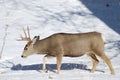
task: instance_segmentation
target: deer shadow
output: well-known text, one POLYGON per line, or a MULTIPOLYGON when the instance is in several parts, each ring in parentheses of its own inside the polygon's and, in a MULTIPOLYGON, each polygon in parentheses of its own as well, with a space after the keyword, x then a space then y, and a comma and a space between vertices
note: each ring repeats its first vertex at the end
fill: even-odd
MULTIPOLYGON (((38 71, 42 70, 42 65, 44 64, 38 64, 26 65, 16 64, 18 65, 13 65, 11 68, 11 70, 16 70, 14 71, 21 70, 34 70, 38 71)), ((61 70, 70 70, 77 69, 90 71, 90 69, 87 69, 87 66, 82 64, 72 63, 63 63, 61 66, 61 70)), ((46 66, 47 70, 52 71, 56 70, 56 64, 46 64, 46 66)))

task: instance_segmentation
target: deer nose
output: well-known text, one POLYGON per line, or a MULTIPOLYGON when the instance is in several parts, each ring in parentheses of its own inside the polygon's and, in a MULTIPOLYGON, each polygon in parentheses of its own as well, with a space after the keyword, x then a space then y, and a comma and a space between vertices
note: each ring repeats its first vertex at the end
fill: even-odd
POLYGON ((22 55, 21 56, 22 58, 26 58, 28 56, 22 55))
POLYGON ((27 56, 21 55, 22 58, 25 58, 27 56))
POLYGON ((22 55, 21 57, 23 58, 25 56, 22 55))

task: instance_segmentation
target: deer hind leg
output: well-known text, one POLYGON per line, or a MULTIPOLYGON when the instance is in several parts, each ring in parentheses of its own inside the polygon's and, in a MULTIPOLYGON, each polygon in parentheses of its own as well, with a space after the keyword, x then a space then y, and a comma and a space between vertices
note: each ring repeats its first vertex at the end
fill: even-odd
POLYGON ((91 53, 89 54, 88 54, 92 59, 93 63, 92 70, 91 68, 91 73, 94 73, 95 70, 97 65, 99 62, 99 61, 95 55, 96 54, 91 53))
POLYGON ((110 59, 104 54, 100 56, 106 63, 108 65, 111 72, 111 74, 113 74, 114 76, 114 73, 115 75, 114 70, 111 63, 110 59))
POLYGON ((109 68, 111 72, 111 74, 115 74, 114 71, 114 70, 111 63, 110 59, 106 56, 104 52, 100 50, 97 50, 95 51, 98 56, 105 61, 109 68))

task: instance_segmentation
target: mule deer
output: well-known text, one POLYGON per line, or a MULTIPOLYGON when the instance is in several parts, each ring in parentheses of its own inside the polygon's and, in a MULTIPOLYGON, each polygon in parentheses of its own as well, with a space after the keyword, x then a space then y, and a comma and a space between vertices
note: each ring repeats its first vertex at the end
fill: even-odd
MULTIPOLYGON (((99 61, 96 56, 96 55, 102 58, 107 64, 108 65, 112 75, 113 73, 114 75, 114 70, 110 61, 108 57, 105 55, 104 50, 104 42, 102 38, 101 33, 97 32, 89 32, 87 33, 72 34, 62 33, 53 34, 53 35, 41 40, 39 40, 40 38, 39 36, 35 36, 31 41, 30 36, 28 38, 27 36, 23 38, 23 37, 21 37, 22 39, 20 40, 24 40, 28 41, 28 42, 25 47, 21 57, 26 57, 35 53, 40 54, 46 54, 43 59, 43 68, 44 72, 46 69, 45 62, 46 62, 46 58, 50 56, 54 56, 56 57, 57 65, 57 73, 61 72, 60 71, 61 63, 63 55, 64 56, 74 57, 78 57, 83 55, 86 54, 91 57, 92 61, 93 61, 93 65, 91 70, 92 74, 94 72, 99 61)), ((29 30, 28 33, 29 35, 29 30)), ((26 33, 25 34, 26 36, 26 33)))

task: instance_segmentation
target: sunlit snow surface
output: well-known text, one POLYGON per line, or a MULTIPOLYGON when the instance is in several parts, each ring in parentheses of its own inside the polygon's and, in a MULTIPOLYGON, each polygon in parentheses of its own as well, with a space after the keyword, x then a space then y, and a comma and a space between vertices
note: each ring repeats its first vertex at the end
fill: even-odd
POLYGON ((41 80, 119 80, 120 78, 120 34, 120 28, 120 17, 119 12, 120 14, 120 10, 119 0, 104 0, 98 0, 98 2, 93 0, 0 0, 0 52, 3 46, 3 42, 5 41, 5 44, 3 50, 2 57, 0 61, 0 80, 34 80, 32 79, 41 80), (20 38, 19 37, 22 32, 22 28, 27 26, 31 27, 30 28, 31 36, 32 37, 39 34, 41 39, 45 38, 55 33, 63 32, 66 33, 81 33, 93 31, 97 31, 102 33, 104 38, 105 38, 105 50, 106 54, 110 59, 115 70, 115 76, 111 75, 108 66, 98 57, 100 61, 95 72, 96 73, 90 73, 90 70, 92 66, 92 62, 88 56, 77 57, 77 58, 64 57, 62 62, 61 71, 59 75, 55 73, 56 67, 56 59, 54 58, 48 59, 47 64, 47 68, 48 70, 45 74, 42 70, 42 59, 44 55, 33 55, 25 59, 20 58, 21 55, 26 42, 24 42, 16 41, 16 38, 20 38))

